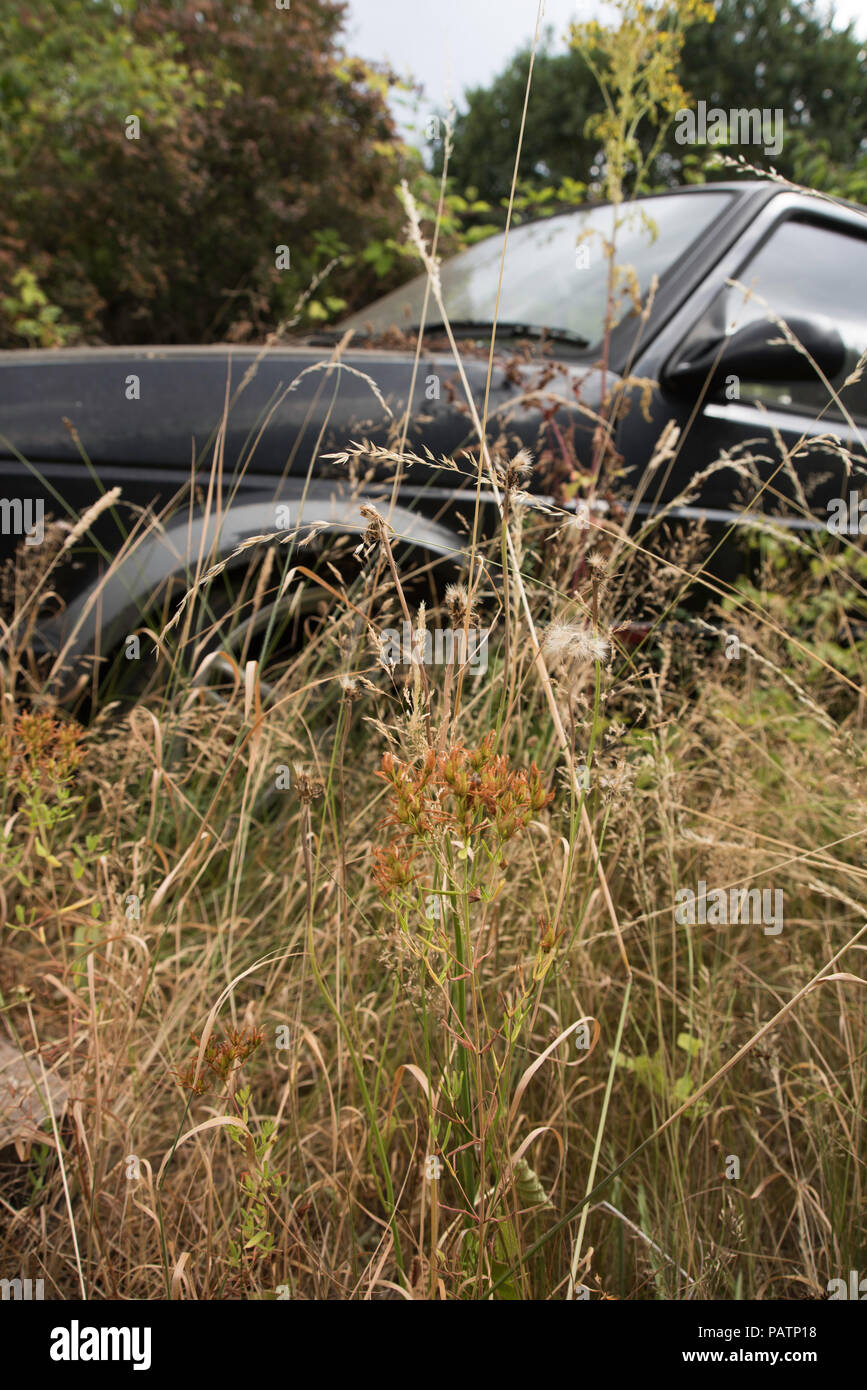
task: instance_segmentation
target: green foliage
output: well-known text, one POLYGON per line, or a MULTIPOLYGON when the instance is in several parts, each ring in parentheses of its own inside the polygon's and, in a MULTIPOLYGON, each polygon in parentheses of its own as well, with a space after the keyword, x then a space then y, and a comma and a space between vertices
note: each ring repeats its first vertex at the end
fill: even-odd
POLYGON ((75 328, 61 323, 61 309, 56 305, 50 304, 33 271, 27 266, 21 266, 12 276, 12 293, 0 298, 0 310, 8 323, 13 337, 23 340, 26 346, 47 348, 61 346, 75 336, 75 328))
MULTIPOLYGON (((686 27, 675 75, 691 106, 703 99, 709 107, 782 109, 785 126, 784 149, 769 162, 760 148, 735 149, 763 168, 771 161, 780 174, 836 194, 862 199, 867 191, 867 159, 861 150, 864 128, 864 49, 853 28, 832 28, 816 0, 713 0, 714 22, 710 26, 700 17, 686 27)), ((587 179, 600 186, 606 172, 599 120, 611 115, 590 68, 599 64, 592 26, 584 26, 582 48, 555 55, 546 50, 537 54, 523 146, 522 174, 529 187, 561 189, 566 179, 587 179)), ((472 183, 481 197, 497 206, 509 189, 525 91, 529 52, 520 52, 488 88, 468 91, 468 110, 457 118, 450 169, 457 189, 472 183)), ((634 133, 640 161, 649 162, 648 183, 657 187, 700 181, 705 177, 731 177, 726 168, 702 169, 711 150, 679 145, 671 129, 655 153, 655 129, 638 126, 634 133)), ((604 31, 597 29, 595 37, 604 46, 604 31)))
MULTIPOLYGON (((672 1059, 662 1046, 651 1053, 630 1056, 621 1051, 616 1055, 616 1066, 634 1075, 639 1082, 672 1110, 689 1098, 698 1087, 700 1077, 689 1065, 681 1076, 672 1076, 672 1059)), ((677 1038, 677 1046, 693 1059, 702 1052, 702 1043, 687 1032, 681 1032, 677 1038)), ((691 1113, 695 1119, 707 1113, 709 1106, 705 1100, 699 1099, 692 1108, 691 1113)))
POLYGON ((644 0, 613 0, 620 21, 616 29, 594 21, 571 26, 571 43, 590 66, 603 100, 603 110, 587 118, 587 134, 597 139, 604 153, 604 194, 618 204, 624 198, 624 183, 629 174, 635 192, 645 190, 647 173, 661 148, 668 123, 687 98, 676 73, 684 42, 684 26, 691 22, 704 25, 713 20, 713 8, 704 0, 665 0, 661 6, 644 0))
MULTIPOLYGON (((71 723, 60 723, 47 714, 22 712, 11 727, 0 729, 0 788, 4 795, 17 803, 18 812, 33 842, 36 854, 53 866, 59 865, 50 848, 55 829, 72 816, 81 797, 74 795, 74 779, 82 754, 79 729, 71 723)), ((4 842, 9 839, 12 821, 4 829, 4 842)))
MULTIPOLYGON (((277 1127, 274 1120, 266 1119, 261 1122, 256 1132, 232 1128, 229 1134, 253 1164, 252 1169, 242 1174, 239 1182, 241 1207, 239 1240, 229 1239, 227 1243, 228 1259, 231 1266, 238 1267, 244 1260, 253 1261, 257 1256, 271 1254, 275 1247, 275 1238, 270 1228, 271 1209, 285 1186, 285 1177, 272 1168, 271 1155, 277 1139, 277 1127)), ((245 1126, 249 1126, 251 1091, 247 1085, 234 1094, 234 1103, 245 1126)))
MULTIPOLYGON (((523 147, 521 171, 529 187, 559 187, 567 177, 582 179, 599 172, 593 167, 598 143, 584 132, 587 116, 602 106, 592 72, 574 53, 557 57, 544 51, 537 54, 523 147)), ((515 158, 515 150, 527 80, 528 53, 519 53, 489 88, 472 88, 467 93, 468 110, 457 117, 450 171, 455 188, 464 190, 473 185, 479 197, 498 208, 510 188, 515 158)))
POLYGON ((806 644, 817 659, 798 675, 808 686, 823 687, 828 667, 840 671, 856 681, 861 679, 867 627, 867 554, 848 543, 838 550, 830 541, 814 553, 804 553, 795 540, 783 535, 763 536, 753 544, 759 557, 757 575, 738 578, 738 594, 767 608, 779 628, 789 634, 790 643, 784 655, 786 663, 797 659, 806 644))
POLYGON ((396 138, 383 76, 339 49, 344 7, 329 0, 298 0, 285 12, 266 0, 236 0, 229 11, 219 0, 56 0, 56 4, 0 14, 0 197, 4 211, 0 240, 0 280, 13 288, 0 302, 0 346, 51 345, 71 341, 176 342, 258 338, 294 314, 300 296, 333 259, 339 262, 304 308, 309 322, 323 319, 370 299, 405 272, 394 243, 403 223, 394 188, 417 164, 396 138), (291 266, 277 268, 279 246, 288 246, 291 266))
MULTIPOLYGON (((771 163, 783 175, 804 183, 810 160, 819 159, 813 173, 817 187, 824 188, 821 163, 825 159, 863 180, 865 165, 861 149, 864 133, 864 47, 850 23, 846 28, 830 26, 827 7, 814 0, 715 0, 715 24, 688 30, 684 46, 682 79, 694 101, 705 99, 709 106, 782 109, 786 136, 780 154, 767 159, 760 149, 740 151, 762 168, 771 163)), ((682 147, 669 145, 669 153, 682 152, 682 147)))

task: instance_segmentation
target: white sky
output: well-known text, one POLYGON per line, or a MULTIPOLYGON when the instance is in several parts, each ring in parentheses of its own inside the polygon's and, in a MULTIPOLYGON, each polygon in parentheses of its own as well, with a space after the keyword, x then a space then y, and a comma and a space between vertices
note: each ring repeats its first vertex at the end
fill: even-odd
MULTIPOLYGON (((425 86, 427 100, 422 110, 443 109, 449 92, 459 107, 466 86, 486 85, 521 47, 533 39, 539 0, 349 0, 346 46, 349 51, 369 60, 388 60, 400 75, 410 75, 425 86)), ((606 8, 599 0, 544 0, 544 23, 554 26, 555 51, 564 49, 563 37, 571 21, 605 16, 606 8)), ((833 7, 839 21, 856 20, 858 33, 867 39, 867 0, 835 0, 833 7)), ((830 2, 820 7, 829 10, 830 2)))

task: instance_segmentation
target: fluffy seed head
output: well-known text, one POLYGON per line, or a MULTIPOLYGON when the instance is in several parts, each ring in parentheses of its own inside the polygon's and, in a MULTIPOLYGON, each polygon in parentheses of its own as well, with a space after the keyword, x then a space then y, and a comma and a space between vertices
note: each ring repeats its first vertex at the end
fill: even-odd
POLYGON ((542 651, 554 666, 569 665, 594 661, 604 662, 607 658, 609 650, 608 642, 585 625, 566 623, 550 625, 545 631, 542 642, 542 651))

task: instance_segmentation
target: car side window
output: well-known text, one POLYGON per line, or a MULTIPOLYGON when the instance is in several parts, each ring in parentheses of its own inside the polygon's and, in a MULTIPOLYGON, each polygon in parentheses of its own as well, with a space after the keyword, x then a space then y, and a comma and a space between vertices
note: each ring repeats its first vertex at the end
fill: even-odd
MULTIPOLYGON (((846 350, 845 366, 831 383, 854 421, 867 421, 867 362, 862 369, 859 380, 843 386, 867 348, 867 237, 830 227, 829 223, 791 218, 781 222, 736 277, 737 283, 724 290, 726 332, 732 331, 756 319, 769 317, 769 312, 787 322, 794 318, 817 317, 829 319, 841 334, 846 350)), ((846 417, 819 378, 804 382, 739 382, 739 398, 744 401, 759 401, 771 408, 789 409, 815 417, 824 410, 823 419, 846 417)))

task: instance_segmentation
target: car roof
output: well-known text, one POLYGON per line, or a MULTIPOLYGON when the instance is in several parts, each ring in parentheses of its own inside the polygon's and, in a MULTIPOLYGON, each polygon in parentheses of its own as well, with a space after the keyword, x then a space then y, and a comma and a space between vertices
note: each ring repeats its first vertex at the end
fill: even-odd
MULTIPOLYGON (((737 180, 723 180, 672 188, 659 191, 665 193, 693 193, 710 190, 747 191, 765 190, 780 194, 799 194, 805 198, 828 204, 832 207, 842 207, 863 213, 867 211, 867 207, 852 200, 825 193, 787 180, 781 176, 774 178, 748 178, 737 180)), ((657 196, 655 192, 645 196, 657 196)))

